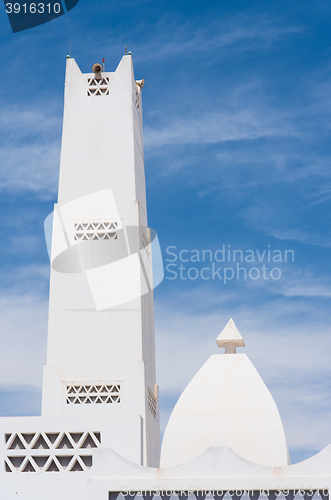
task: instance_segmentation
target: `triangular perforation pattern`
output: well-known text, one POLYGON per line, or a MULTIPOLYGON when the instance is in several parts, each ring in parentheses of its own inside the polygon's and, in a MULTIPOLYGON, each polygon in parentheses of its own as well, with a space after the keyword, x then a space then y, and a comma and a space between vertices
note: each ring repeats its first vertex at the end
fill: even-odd
POLYGON ((31 460, 27 460, 26 464, 23 466, 22 471, 23 472, 36 472, 36 470, 30 461, 31 460))
POLYGON ((66 470, 68 467, 73 458, 73 456, 56 456, 56 458, 59 463, 63 469, 64 470, 66 470))
POLYGON ((14 469, 18 470, 22 464, 24 460, 25 457, 23 456, 12 456, 8 457, 9 462, 11 463, 14 469))
POLYGON ((140 104, 140 94, 138 88, 138 86, 136 86, 135 97, 135 104, 138 110, 139 110, 140 104))
POLYGON ((97 404, 120 403, 120 384, 91 385, 84 385, 79 386, 75 386, 67 385, 67 396, 66 400, 67 404, 97 404), (73 386, 75 390, 75 395, 72 395, 72 390, 73 386))
POLYGON ((150 242, 143 229, 141 229, 141 249, 142 247, 145 251, 147 255, 148 258, 150 254, 149 249, 150 242))
POLYGON ((101 433, 99 432, 95 432, 93 433, 98 442, 101 443, 101 433))
POLYGON ((96 442, 95 441, 90 433, 87 433, 87 434, 80 447, 80 448, 85 449, 92 448, 96 448, 97 446, 96 442))
POLYGON ((32 456, 31 459, 33 464, 36 465, 37 468, 39 468, 39 470, 42 470, 46 463, 49 457, 47 456, 32 456))
POLYGON ((80 458, 84 464, 85 466, 88 470, 92 467, 92 456, 88 455, 90 456, 80 456, 80 458))
POLYGON ((117 239, 116 230, 118 226, 117 222, 111 221, 95 221, 91 222, 74 222, 74 241, 85 240, 102 240, 117 239))
POLYGON ((83 432, 79 432, 81 433, 70 433, 71 438, 72 438, 75 443, 76 444, 77 444, 83 435, 83 432))
MULTIPOLYGON (((8 451, 9 455, 4 460, 4 473, 49 472, 63 472, 88 471, 92 466, 92 455, 74 455, 73 447, 77 452, 79 448, 87 449, 100 447, 101 439, 101 434, 99 431, 91 432, 84 432, 72 431, 68 432, 24 433, 8 434, 7 441, 8 445, 15 445, 17 436, 21 442, 25 441, 30 443, 30 449, 41 450, 45 450, 43 454, 38 454, 26 455, 27 451, 20 452, 20 455, 14 455, 12 450, 8 451), (49 450, 55 447, 60 450, 72 450, 66 455, 59 452, 54 457, 54 451, 49 450)), ((88 390, 94 386, 85 386, 88 390)), ((100 395, 99 398, 104 397, 100 395)))
POLYGON ((74 448, 74 447, 70 441, 67 435, 65 434, 64 434, 59 443, 56 447, 56 449, 70 449, 74 448))
POLYGON ((5 472, 13 472, 9 465, 8 465, 7 461, 3 462, 5 463, 5 472))
POLYGON ((148 388, 148 406, 150 411, 155 418, 156 418, 157 410, 157 402, 155 397, 153 393, 149 387, 148 388))
POLYGON ((49 447, 44 438, 44 437, 40 434, 37 440, 33 446, 32 448, 35 449, 49 449, 49 447))
POLYGON ((93 77, 95 78, 88 78, 87 81, 88 85, 87 92, 87 96, 109 95, 109 77, 103 77, 99 78, 93 77))
POLYGON ((58 437, 59 437, 60 433, 46 433, 46 436, 48 440, 49 440, 52 445, 54 444, 58 437))
POLYGON ((74 463, 70 468, 71 473, 72 472, 77 471, 83 471, 84 469, 78 459, 76 459, 74 463))
POLYGON ((53 459, 47 467, 46 470, 46 472, 59 472, 59 468, 55 462, 54 459, 53 459))
POLYGON ((35 435, 34 433, 22 433, 21 435, 26 443, 28 447, 29 444, 30 446, 30 444, 33 439, 35 435))
POLYGON ((23 442, 17 433, 14 438, 11 442, 11 443, 8 447, 8 449, 14 450, 15 449, 24 449, 26 448, 23 442))

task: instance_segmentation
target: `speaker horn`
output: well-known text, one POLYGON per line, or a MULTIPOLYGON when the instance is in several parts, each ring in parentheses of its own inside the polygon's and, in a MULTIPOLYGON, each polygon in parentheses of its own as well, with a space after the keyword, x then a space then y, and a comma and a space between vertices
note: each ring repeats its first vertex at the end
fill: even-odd
POLYGON ((145 79, 140 80, 134 82, 142 89, 144 87, 145 79))
POLYGON ((95 63, 94 65, 93 63, 92 70, 96 77, 97 76, 101 77, 102 67, 103 66, 99 63, 95 63))

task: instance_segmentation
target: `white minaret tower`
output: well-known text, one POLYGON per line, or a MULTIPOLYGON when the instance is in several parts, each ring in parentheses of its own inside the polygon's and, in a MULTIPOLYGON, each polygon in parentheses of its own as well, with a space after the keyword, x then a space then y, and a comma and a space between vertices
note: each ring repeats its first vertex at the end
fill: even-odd
POLYGON ((158 398, 155 374, 153 291, 150 234, 147 225, 143 146, 141 90, 145 81, 135 81, 131 55, 125 55, 114 73, 104 72, 100 63, 93 66, 93 73, 83 74, 72 57, 67 59, 63 130, 58 201, 45 226, 51 228, 52 236, 50 248, 51 268, 47 363, 44 367, 42 407, 42 417, 74 417, 75 421, 89 417, 104 419, 106 427, 114 433, 114 449, 128 459, 143 465, 159 466, 159 431, 158 398))

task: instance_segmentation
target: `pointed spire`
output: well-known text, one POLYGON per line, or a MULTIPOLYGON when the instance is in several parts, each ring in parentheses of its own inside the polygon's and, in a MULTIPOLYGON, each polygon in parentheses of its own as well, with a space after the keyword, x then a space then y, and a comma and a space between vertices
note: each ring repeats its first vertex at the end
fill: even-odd
POLYGON ((236 347, 244 347, 245 345, 244 341, 234 322, 232 318, 231 318, 216 340, 218 347, 225 347, 225 354, 232 354, 236 353, 236 347))

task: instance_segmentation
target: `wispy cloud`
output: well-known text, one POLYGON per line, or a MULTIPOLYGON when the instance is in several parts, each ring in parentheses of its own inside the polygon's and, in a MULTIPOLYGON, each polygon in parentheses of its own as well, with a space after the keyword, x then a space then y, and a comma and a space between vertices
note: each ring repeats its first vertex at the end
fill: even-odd
MULTIPOLYGON (((150 52, 152 46, 158 62, 164 58, 171 58, 172 64, 179 62, 182 56, 196 58, 200 53, 205 63, 210 64, 218 57, 232 57, 231 51, 267 50, 289 36, 297 36, 303 32, 302 26, 284 25, 283 21, 264 15, 255 16, 242 15, 214 20, 208 18, 185 22, 165 16, 153 25, 140 21, 130 33, 134 43, 136 65, 147 64, 146 69, 150 70, 150 52), (207 58, 206 53, 214 54, 212 58, 207 58)), ((0 176, 0 189, 19 192, 27 190, 47 199, 55 194, 58 178, 60 143, 60 134, 62 115, 59 111, 58 104, 43 101, 34 94, 29 104, 21 106, 12 103, 3 110, 0 128, 2 139, 0 146, 0 161, 2 166, 0 176)), ((186 92, 192 96, 192 109, 186 120, 174 114, 164 121, 165 108, 158 105, 162 126, 148 125, 145 129, 145 146, 149 150, 168 145, 211 144, 218 142, 274 136, 294 135, 298 133, 293 126, 276 113, 267 115, 263 109, 248 104, 242 105, 247 99, 248 92, 243 96, 239 85, 218 104, 218 110, 208 109, 203 112, 205 101, 197 106, 196 89, 189 81, 188 72, 186 92), (234 102, 238 105, 224 107, 225 101, 234 102)), ((15 59, 15 64, 25 69, 26 77, 32 86, 33 71, 28 71, 27 60, 37 56, 37 43, 34 38, 24 37, 11 43, 11 50, 20 54, 21 60, 15 59), (36 54, 28 59, 28 54, 36 54)), ((121 52, 118 36, 111 32, 105 37, 104 51, 108 53, 110 44, 121 52)), ((180 86, 173 92, 161 74, 157 83, 164 96, 181 93, 180 86)), ((77 33, 76 45, 80 39, 84 46, 89 43, 89 52, 93 51, 96 41, 93 32, 83 39, 81 33, 77 33)), ((37 76, 39 89, 47 82, 47 72, 43 68, 37 76)), ((98 51, 102 50, 102 38, 98 35, 98 51)), ((204 95, 206 89, 200 88, 200 95, 204 95)), ((251 91, 256 91, 256 86, 251 84, 251 91)), ((170 78, 172 89, 174 81, 170 78)), ((47 64, 43 60, 42 68, 47 64)), ((59 42, 54 40, 58 47, 59 42)))
MULTIPOLYGON (((296 203, 296 207, 292 209, 293 203, 288 199, 282 206, 277 199, 271 200, 261 200, 247 208, 242 212, 242 216, 248 223, 252 227, 280 240, 288 240, 297 241, 305 244, 322 246, 329 248, 331 245, 331 238, 328 232, 325 231, 324 224, 318 225, 314 224, 312 215, 311 214, 312 223, 307 219, 307 223, 303 218, 304 213, 308 212, 307 208, 309 205, 306 200, 299 197, 296 203)), ((322 211, 325 224, 329 219, 328 212, 322 211)), ((318 218, 319 216, 317 211, 313 212, 310 207, 310 214, 315 213, 318 218)))
POLYGON ((192 143, 197 144, 207 144, 218 143, 228 141, 251 140, 268 137, 283 137, 298 136, 299 132, 287 121, 285 117, 276 112, 272 114, 269 112, 267 117, 263 109, 254 108, 246 105, 244 109, 238 110, 239 106, 234 109, 221 109, 217 112, 197 114, 186 119, 179 118, 160 129, 145 128, 145 139, 146 149, 157 148, 161 146, 173 144, 187 145, 192 143))
POLYGON ((39 390, 41 386, 42 366, 45 361, 46 349, 47 325, 47 300, 39 295, 34 295, 32 292, 22 295, 7 292, 7 294, 0 297, 0 324, 2 352, 7 354, 2 359, 0 367, 0 384, 2 388, 11 388, 15 390, 19 388, 29 386, 39 390))
POLYGON ((4 109, 0 123, 1 138, 0 149, 0 161, 1 165, 0 176, 0 188, 12 192, 28 191, 33 192, 42 198, 54 197, 57 188, 60 148, 60 121, 54 117, 51 106, 46 106, 41 102, 33 102, 33 112, 29 106, 24 109, 4 109))
MULTIPOLYGON (((48 290, 49 270, 48 265, 34 264, 28 265, 17 265, 6 270, 1 269, 0 306, 0 341, 4 355, 0 365, 0 391, 5 393, 31 391, 37 394, 36 399, 41 389, 42 375, 42 367, 46 359, 46 350, 48 303, 48 290)), ((22 393, 19 397, 25 399, 22 393)), ((8 410, 13 412, 13 407, 8 410)), ((2 397, 0 393, 0 402, 2 397)))
MULTIPOLYGON (((301 266, 292 270, 288 267, 282 270, 286 278, 274 282, 272 287, 268 287, 268 292, 275 295, 281 295, 285 297, 307 297, 314 298, 318 297, 331 298, 331 284, 328 276, 319 277, 316 272, 306 267, 302 268, 301 266)), ((266 281, 262 279, 258 283, 255 281, 253 287, 261 286, 266 290, 266 281)))
POLYGON ((212 53, 214 60, 229 55, 229 50, 237 52, 246 52, 252 50, 267 51, 276 43, 289 37, 303 33, 303 27, 298 25, 284 25, 283 21, 271 18, 265 15, 258 15, 254 16, 242 14, 230 17, 225 16, 221 19, 211 20, 205 20, 201 24, 201 18, 195 22, 184 22, 180 19, 163 18, 151 28, 141 23, 137 26, 136 31, 144 30, 148 39, 142 44, 137 43, 138 55, 138 61, 150 53, 150 39, 153 38, 153 50, 159 60, 166 57, 178 57, 182 56, 186 58, 195 57, 200 53, 205 57, 206 52, 212 53), (218 52, 223 49, 227 49, 227 53, 218 52))

